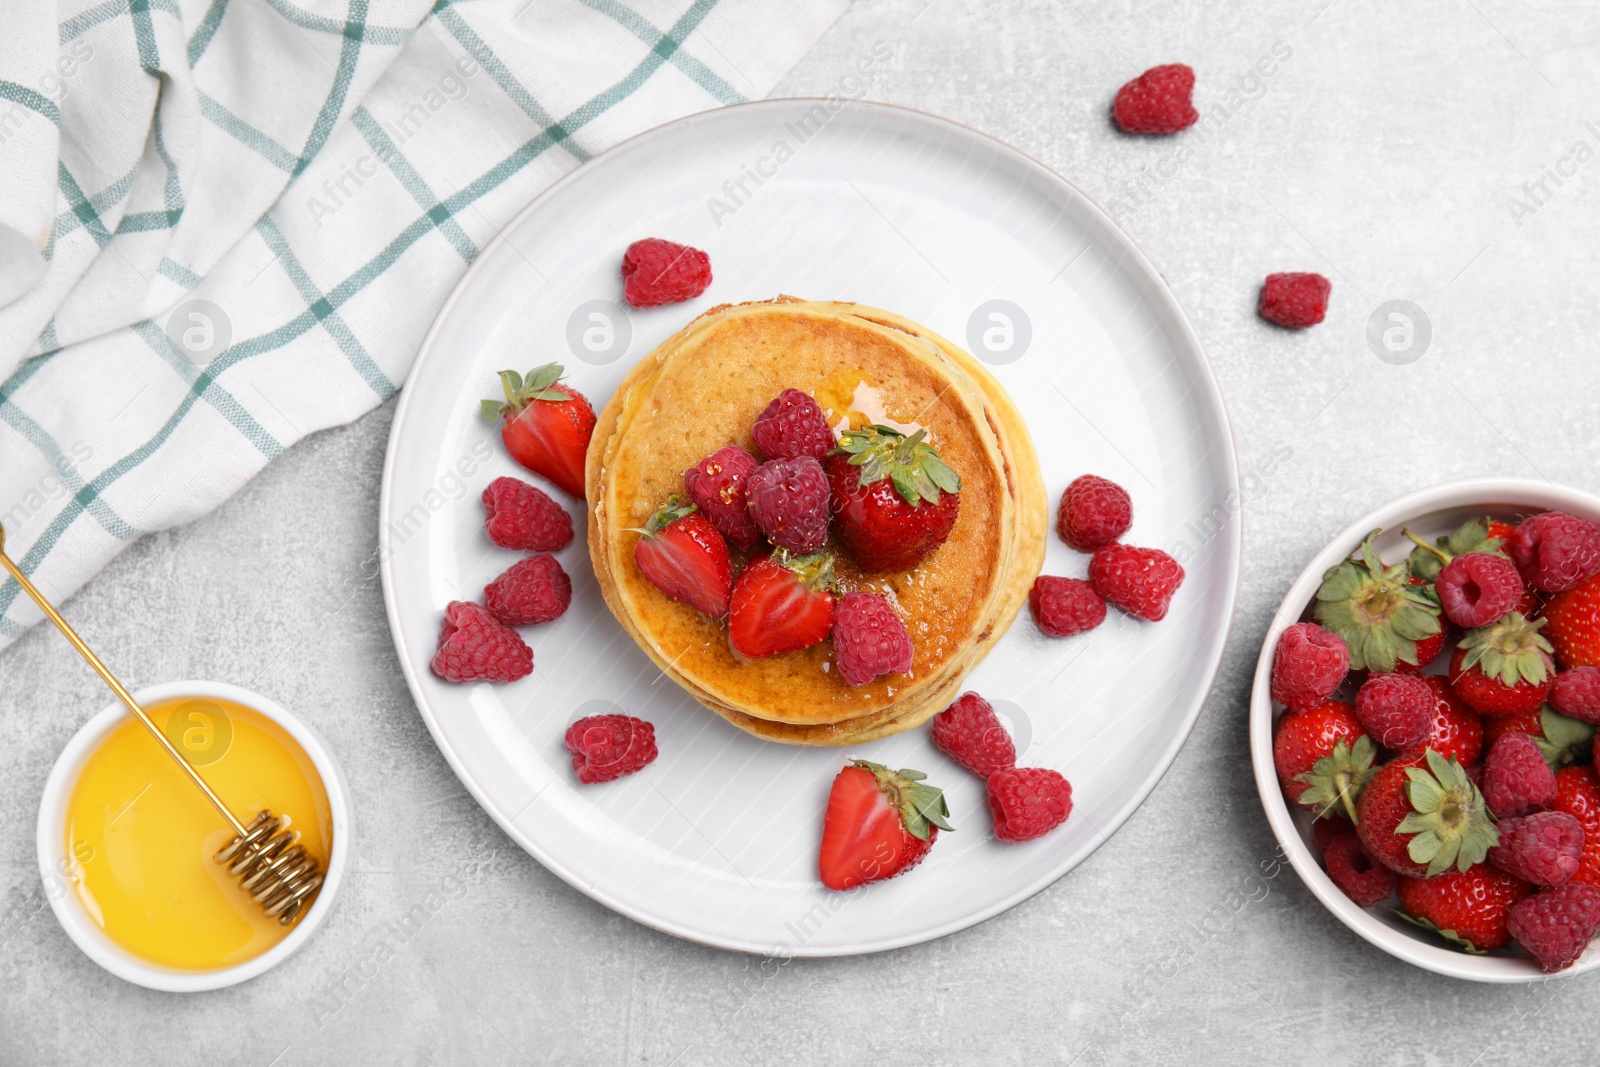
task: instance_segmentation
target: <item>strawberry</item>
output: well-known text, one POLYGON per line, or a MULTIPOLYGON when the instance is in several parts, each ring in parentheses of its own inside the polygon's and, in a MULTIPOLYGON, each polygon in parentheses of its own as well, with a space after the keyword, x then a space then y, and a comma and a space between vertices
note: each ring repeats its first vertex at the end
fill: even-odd
POLYGON ((524 467, 550 480, 566 493, 580 500, 585 497, 585 466, 588 446, 596 423, 596 414, 586 398, 572 387, 558 384, 564 370, 560 364, 550 363, 530 371, 526 377, 509 370, 499 372, 506 401, 483 400, 480 411, 486 420, 502 422, 502 438, 511 457, 524 467))
POLYGON ((1456 760, 1464 767, 1472 767, 1478 763, 1484 748, 1484 725, 1479 716, 1464 705, 1442 677, 1427 674, 1421 680, 1429 686, 1435 700, 1433 720, 1428 735, 1417 745, 1400 754, 1421 756, 1426 749, 1431 748, 1447 758, 1456 760))
MULTIPOLYGON (((1299 802, 1313 783, 1302 779, 1322 761, 1334 755, 1336 746, 1343 743, 1348 751, 1365 733, 1355 716, 1353 707, 1345 701, 1328 700, 1301 710, 1291 711, 1280 717, 1275 726, 1273 745, 1274 764, 1281 785, 1290 801, 1299 802)), ((1371 760, 1370 741, 1365 749, 1368 765, 1371 760)), ((1334 796, 1341 796, 1346 790, 1336 787, 1334 796)), ((1347 805, 1353 807, 1354 799, 1352 795, 1347 805)))
POLYGON ((1448 871, 1427 880, 1404 876, 1396 889, 1406 917, 1471 953, 1484 953, 1503 947, 1512 940, 1507 925, 1513 907, 1532 892, 1532 886, 1524 880, 1481 862, 1464 871, 1448 871))
POLYGON ((1356 805, 1356 829, 1371 856, 1399 874, 1416 878, 1436 876, 1453 866, 1462 873, 1482 861, 1499 840, 1481 794, 1459 763, 1430 750, 1423 756, 1392 760, 1378 769, 1362 789, 1356 805))
POLYGON ((1539 632, 1545 621, 1530 622, 1518 612, 1512 612, 1499 622, 1470 631, 1460 642, 1450 661, 1449 681, 1458 696, 1475 711, 1486 716, 1518 714, 1541 706, 1553 684, 1554 672, 1550 643, 1539 632))
POLYGON ((1587 666, 1600 666, 1600 575, 1595 575, 1564 592, 1556 594, 1544 605, 1543 614, 1547 624, 1544 632, 1553 647, 1556 661, 1565 669, 1587 666))
POLYGON ((683 505, 675 494, 648 521, 635 544, 635 560, 640 570, 652 584, 670 598, 687 604, 708 615, 719 618, 728 613, 732 581, 731 559, 726 541, 711 523, 693 504, 683 505))
POLYGON ((834 625, 833 558, 825 553, 796 556, 780 551, 751 560, 732 586, 729 631, 732 647, 743 656, 758 658, 811 647, 828 637, 834 625))
POLYGON ((1443 631, 1415 642, 1415 664, 1402 659, 1396 661, 1394 673, 1401 674, 1418 674, 1436 658, 1442 650, 1445 636, 1443 631))
POLYGON ((1381 530, 1369 533, 1356 555, 1328 569, 1317 592, 1314 615, 1318 623, 1343 639, 1350 652, 1350 669, 1394 672, 1400 663, 1420 664, 1418 643, 1441 634, 1438 604, 1423 587, 1411 584, 1406 564, 1386 567, 1371 543, 1381 530))
POLYGON ((836 775, 828 799, 819 858, 819 871, 823 885, 840 891, 902 874, 920 863, 931 849, 940 829, 950 831, 947 805, 941 790, 924 783, 925 775, 913 770, 890 771, 887 767, 863 760, 853 760, 836 775))
POLYGON ((1573 881, 1586 883, 1600 889, 1600 778, 1590 766, 1574 766, 1557 771, 1557 794, 1546 810, 1567 812, 1577 818, 1583 829, 1583 841, 1580 867, 1572 877, 1573 881))
POLYGON ((843 432, 838 447, 827 456, 826 469, 831 489, 835 534, 864 572, 908 571, 944 542, 957 519, 961 479, 924 440, 927 430, 920 429, 908 438, 890 427, 875 425, 843 432))

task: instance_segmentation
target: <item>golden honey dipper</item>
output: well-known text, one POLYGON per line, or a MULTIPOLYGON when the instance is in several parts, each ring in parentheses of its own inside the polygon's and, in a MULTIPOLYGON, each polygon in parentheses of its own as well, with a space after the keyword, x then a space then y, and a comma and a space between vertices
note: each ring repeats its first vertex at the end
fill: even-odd
POLYGON ((239 878, 241 886, 266 913, 283 925, 291 924, 324 879, 315 858, 300 843, 300 831, 290 829, 288 818, 263 809, 248 827, 235 816, 132 696, 5 552, 5 530, 0 526, 0 567, 4 568, 158 742, 236 832, 234 840, 214 856, 215 861, 228 866, 230 876, 239 878))

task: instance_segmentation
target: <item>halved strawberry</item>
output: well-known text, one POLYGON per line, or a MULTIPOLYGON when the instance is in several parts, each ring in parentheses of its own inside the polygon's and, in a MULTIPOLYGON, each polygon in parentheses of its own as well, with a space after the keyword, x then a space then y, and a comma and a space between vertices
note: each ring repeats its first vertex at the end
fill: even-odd
POLYGON ((864 760, 854 760, 836 775, 829 796, 819 857, 819 873, 825 887, 841 890, 893 877, 913 868, 927 855, 940 829, 949 831, 947 804, 940 789, 923 783, 924 773, 912 770, 891 771, 887 767, 864 760))
POLYGON ((745 657, 758 658, 810 647, 824 640, 832 632, 834 612, 833 559, 828 553, 793 556, 781 550, 752 560, 735 581, 731 593, 729 633, 733 648, 745 657))
POLYGON ((525 378, 514 371, 499 372, 506 401, 484 400, 480 412, 487 421, 502 421, 502 438, 512 458, 524 467, 544 477, 575 498, 584 499, 586 453, 596 422, 596 415, 586 398, 570 386, 558 384, 564 370, 560 364, 550 363, 530 371, 525 378))
POLYGON ((726 541, 706 517, 692 504, 682 505, 677 495, 672 495, 661 509, 651 516, 635 544, 635 561, 646 578, 669 598, 685 603, 712 617, 728 614, 732 581, 731 561, 726 541))
POLYGON ((962 480, 925 441, 926 429, 918 429, 910 438, 887 426, 873 425, 844 432, 825 464, 831 489, 835 534, 864 572, 907 571, 942 544, 956 522, 962 480))

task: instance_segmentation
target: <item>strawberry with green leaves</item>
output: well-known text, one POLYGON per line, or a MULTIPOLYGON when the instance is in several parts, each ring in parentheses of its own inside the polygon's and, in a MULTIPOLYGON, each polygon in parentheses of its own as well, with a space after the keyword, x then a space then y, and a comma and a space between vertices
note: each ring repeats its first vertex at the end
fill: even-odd
POLYGON ((1403 916, 1470 953, 1480 954, 1504 947, 1512 940, 1507 924, 1513 907, 1534 890, 1527 881, 1481 862, 1464 871, 1450 870, 1426 879, 1402 877, 1397 888, 1403 916))
POLYGON ((732 647, 740 654, 754 659, 812 647, 827 638, 832 631, 834 618, 834 583, 833 560, 829 554, 792 555, 782 550, 751 560, 733 584, 730 605, 729 631, 732 647))
POLYGON ((553 362, 530 371, 525 377, 510 369, 499 373, 506 400, 484 400, 480 411, 487 421, 500 423, 503 442, 513 460, 550 481, 577 500, 585 498, 585 469, 587 450, 597 420, 592 407, 579 391, 559 383, 564 367, 553 362))
MULTIPOLYGON (((1289 711, 1279 718, 1275 726, 1273 742, 1274 765, 1281 785, 1289 800, 1312 806, 1317 802, 1304 800, 1304 795, 1318 782, 1306 776, 1316 771, 1325 781, 1341 769, 1349 771, 1351 747, 1366 735, 1348 701, 1327 700, 1303 709, 1289 711)), ((1369 741, 1363 750, 1368 768, 1372 760, 1372 749, 1369 741)), ((1333 784, 1331 800, 1336 800, 1346 789, 1333 784)), ((1326 799, 1318 813, 1330 805, 1326 799)), ((1348 803, 1353 807, 1353 794, 1348 803)), ((1348 787, 1348 777, 1342 783, 1348 787)))
POLYGON ((1463 637, 1450 661, 1449 681, 1458 696, 1475 711, 1484 716, 1512 715, 1525 713, 1542 706, 1554 680, 1555 672, 1550 642, 1539 632, 1546 620, 1530 621, 1514 610, 1497 623, 1472 630, 1463 637))
POLYGON ((635 562, 648 581, 671 599, 685 603, 714 618, 728 614, 732 582, 731 558, 726 540, 694 504, 684 505, 674 493, 648 521, 635 544, 635 562))
POLYGON ((835 777, 828 800, 819 859, 819 873, 824 886, 839 891, 901 875, 920 863, 931 849, 940 830, 950 831, 947 802, 939 789, 926 784, 923 772, 904 769, 896 771, 870 761, 854 760, 835 777))
POLYGON ((1399 874, 1415 878, 1433 877, 1453 867, 1462 872, 1484 861, 1490 848, 1499 843, 1499 836, 1480 791, 1459 763, 1429 749, 1422 757, 1398 758, 1378 768, 1362 789, 1356 805, 1356 830, 1371 856, 1399 874))
POLYGON ((1423 586, 1413 585, 1406 565, 1385 566, 1371 543, 1380 531, 1371 532, 1355 556, 1328 569, 1317 592, 1314 614, 1318 623, 1341 638, 1349 649, 1351 670, 1367 669, 1376 672, 1394 672, 1400 664, 1419 664, 1418 643, 1440 635, 1439 606, 1423 586))
POLYGON ((957 520, 961 479, 926 441, 926 429, 919 429, 909 437, 887 426, 872 425, 843 432, 838 447, 828 454, 825 466, 831 490, 835 535, 864 572, 904 571, 912 568, 944 542, 957 520))

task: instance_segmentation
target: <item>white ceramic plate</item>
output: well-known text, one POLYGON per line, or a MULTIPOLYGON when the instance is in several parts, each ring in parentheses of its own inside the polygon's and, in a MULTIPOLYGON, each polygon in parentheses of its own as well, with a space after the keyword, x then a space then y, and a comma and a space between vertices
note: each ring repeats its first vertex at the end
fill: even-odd
MULTIPOLYGON (((512 838, 571 885, 639 922, 696 941, 751 952, 830 956, 906 946, 958 931, 1017 904, 1071 870, 1114 832, 1153 788, 1188 734, 1217 671, 1236 594, 1240 552, 1236 463, 1221 397, 1192 330, 1157 272, 1101 210, 1055 174, 1003 144, 946 120, 886 105, 780 99, 706 112, 647 132, 592 160, 536 199, 478 259, 435 321, 398 406, 381 502, 383 573, 390 622, 407 680, 435 740, 465 785, 512 838), (1037 443, 1053 500, 1073 476, 1094 471, 1126 485, 1136 504, 1130 540, 1174 551, 1189 571, 1168 620, 1149 626, 1115 615, 1089 637, 1055 642, 1022 618, 969 681, 1010 716, 1026 764, 1059 768, 1075 786, 1075 815, 1049 838, 1022 846, 994 842, 982 784, 936 752, 923 729, 846 751, 765 744, 726 725, 661 676, 606 611, 580 540, 559 556, 574 582, 573 606, 559 622, 525 632, 536 653, 536 674, 508 687, 444 685, 428 671, 446 601, 479 598, 483 586, 517 558, 485 540, 478 492, 495 475, 521 474, 475 411, 496 389, 495 371, 558 361, 598 409, 636 360, 710 306, 781 294, 881 305, 927 325, 969 346, 989 361, 1020 406, 1037 443), (822 889, 814 872, 825 796, 846 755, 925 770, 947 790, 956 828, 912 875, 840 896, 822 889), (655 723, 662 756, 644 772, 602 787, 576 785, 561 740, 571 720, 614 706, 655 723), (625 246, 644 235, 670 238, 708 250, 717 280, 691 303, 623 315, 618 267, 625 246)), ((1087 560, 1052 539, 1046 571, 1082 576, 1087 560)))
MULTIPOLYGON (((1292 814, 1277 781, 1272 754, 1272 731, 1277 714, 1270 697, 1271 662, 1279 637, 1287 627, 1299 621, 1327 569, 1356 550, 1367 533, 1380 528, 1386 532, 1374 545, 1389 564, 1401 561, 1412 547, 1400 532, 1404 526, 1429 539, 1454 531, 1469 518, 1489 515, 1510 520, 1540 511, 1559 510, 1600 522, 1600 498, 1574 489, 1523 479, 1485 479, 1452 482, 1407 494, 1358 519, 1313 558, 1291 587, 1268 632, 1258 662, 1251 698, 1250 737, 1255 778, 1270 825, 1296 871, 1316 896, 1337 918, 1367 941, 1402 960, 1443 975, 1488 983, 1540 982, 1546 978, 1532 958, 1522 953, 1477 956, 1453 949, 1438 938, 1397 917, 1387 904, 1363 910, 1328 879, 1312 842, 1310 813, 1298 806, 1292 814)), ((1600 968, 1600 952, 1591 947, 1562 978, 1600 968)))

